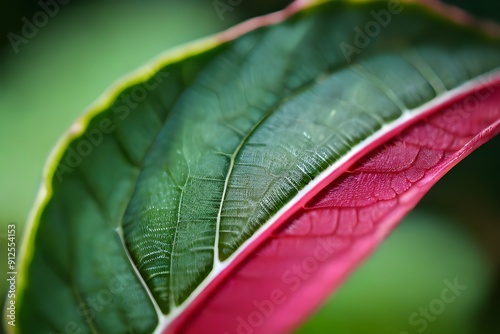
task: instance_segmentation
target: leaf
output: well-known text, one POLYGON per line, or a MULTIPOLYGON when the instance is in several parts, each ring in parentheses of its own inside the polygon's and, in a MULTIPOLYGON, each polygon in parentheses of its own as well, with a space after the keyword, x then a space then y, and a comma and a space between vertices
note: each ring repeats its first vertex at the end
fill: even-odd
POLYGON ((477 147, 500 131, 500 46, 498 38, 465 24, 466 15, 451 20, 421 4, 388 2, 358 3, 336 1, 312 3, 297 2, 282 12, 256 19, 219 35, 166 54, 107 93, 72 128, 54 152, 23 249, 19 272, 18 333, 74 332, 96 333, 201 332, 275 333, 291 330, 368 255, 443 174, 477 147))

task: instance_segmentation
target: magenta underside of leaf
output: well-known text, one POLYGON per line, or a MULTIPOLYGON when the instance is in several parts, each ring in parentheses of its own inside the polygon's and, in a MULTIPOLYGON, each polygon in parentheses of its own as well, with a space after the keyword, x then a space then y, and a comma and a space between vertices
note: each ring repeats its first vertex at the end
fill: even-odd
POLYGON ((202 333, 211 327, 222 333, 277 333, 289 331, 311 313, 326 296, 340 285, 349 273, 357 267, 379 244, 437 181, 456 164, 475 149, 500 132, 500 77, 492 81, 473 87, 463 94, 430 109, 374 143, 334 172, 288 212, 240 254, 187 308, 164 332, 202 333))

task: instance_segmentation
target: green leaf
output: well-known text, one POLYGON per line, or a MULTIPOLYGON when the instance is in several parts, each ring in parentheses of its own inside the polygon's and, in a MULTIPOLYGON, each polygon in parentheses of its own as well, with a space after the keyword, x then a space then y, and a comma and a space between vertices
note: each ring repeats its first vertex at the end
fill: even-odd
POLYGON ((46 173, 47 178, 24 245, 19 280, 19 332, 81 331, 95 333, 150 332, 174 318, 192 298, 207 286, 260 230, 269 226, 278 212, 302 195, 301 191, 334 164, 352 158, 349 154, 368 139, 415 117, 420 107, 447 97, 461 87, 500 66, 500 47, 497 39, 449 20, 420 5, 406 4, 393 10, 385 3, 326 2, 308 5, 291 16, 299 4, 283 13, 253 23, 262 26, 242 35, 245 26, 164 55, 105 94, 79 122, 75 123, 54 153, 46 173), (373 13, 389 12, 389 18, 378 20, 373 13), (370 30, 370 22, 377 22, 378 30, 370 30))

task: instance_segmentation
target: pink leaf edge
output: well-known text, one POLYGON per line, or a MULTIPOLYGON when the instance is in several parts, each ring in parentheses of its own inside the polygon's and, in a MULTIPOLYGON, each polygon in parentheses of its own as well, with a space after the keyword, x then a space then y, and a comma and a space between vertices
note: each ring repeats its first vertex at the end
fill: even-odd
POLYGON ((420 115, 369 146, 323 181, 307 197, 307 201, 300 201, 270 228, 256 239, 219 275, 197 296, 177 318, 164 329, 162 333, 232 333, 245 334, 289 332, 313 312, 322 301, 343 282, 346 278, 387 236, 435 183, 455 165, 478 147, 500 132, 500 74, 491 80, 477 85, 420 115))

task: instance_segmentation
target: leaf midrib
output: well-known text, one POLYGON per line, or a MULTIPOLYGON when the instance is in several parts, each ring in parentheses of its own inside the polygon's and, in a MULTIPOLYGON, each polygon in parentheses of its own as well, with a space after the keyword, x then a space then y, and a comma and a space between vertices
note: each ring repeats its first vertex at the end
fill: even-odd
MULTIPOLYGON (((339 63, 326 63, 327 67, 315 77, 287 94, 282 96, 270 109, 266 114, 259 119, 240 142, 231 155, 230 164, 225 179, 219 208, 216 221, 216 229, 213 247, 214 251, 213 262, 211 272, 216 270, 229 256, 222 260, 220 257, 219 248, 221 217, 224 205, 228 187, 234 168, 235 161, 240 151, 244 145, 252 135, 266 119, 270 117, 286 101, 291 99, 302 91, 305 91, 316 84, 316 80, 321 77, 329 77, 339 70, 351 67, 351 64, 344 62, 339 63)), ((186 85, 171 106, 167 115, 163 121, 161 126, 146 150, 141 162, 141 168, 143 162, 148 156, 153 146, 158 140, 163 128, 164 128, 183 95, 186 93, 186 85)), ((178 215, 173 238, 170 260, 170 269, 173 267, 173 255, 175 250, 180 220, 180 214, 183 196, 183 192, 181 192, 178 208, 178 215)), ((170 306, 169 313, 178 306, 175 302, 175 295, 172 283, 173 273, 171 269, 169 275, 170 306)), ((367 78, 371 85, 389 98, 395 105, 400 107, 402 102, 397 103, 382 89, 376 85, 367 78)), ((129 197, 126 207, 129 207, 130 202, 135 192, 142 172, 142 168, 134 183, 134 188, 129 197)), ((190 84, 195 83, 206 66, 204 66, 196 75, 190 84)), ((288 78, 290 74, 289 68, 283 74, 282 79, 288 78)), ((310 29, 306 29, 305 32, 297 42, 298 43, 306 36, 310 29)), ((144 280, 145 288, 151 291, 140 270, 142 280, 144 280)), ((363 58, 366 56, 375 54, 367 51, 367 55, 359 56, 357 58, 363 58)), ((246 59, 250 55, 249 51, 242 60, 246 59)), ((135 267, 138 267, 134 260, 131 264, 135 267)), ((223 44, 229 45, 234 41, 230 41, 223 44)), ((425 80, 428 78, 421 73, 425 80)), ((273 26, 267 26, 263 28, 266 29, 273 26)), ((295 47, 293 52, 299 51, 295 47)), ((410 65, 414 64, 406 59, 410 65)), ((156 299, 152 302, 157 305, 156 299)), ((433 86, 427 79, 426 81, 433 87, 433 86)), ((123 224, 123 216, 120 223, 123 224)), ((222 56, 219 53, 217 57, 222 56)), ((387 123, 383 121, 382 125, 387 123)), ((288 65, 291 63, 287 61, 288 65)))

